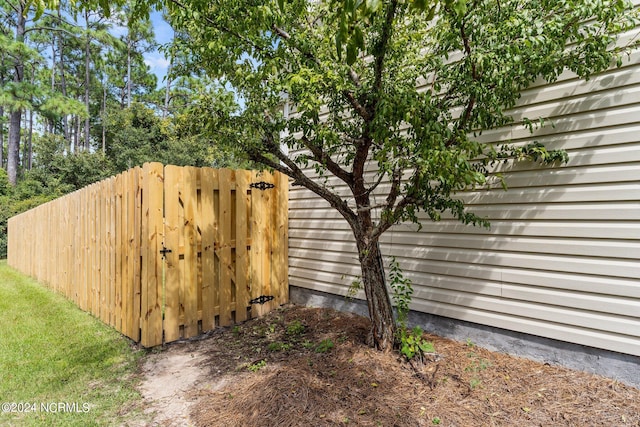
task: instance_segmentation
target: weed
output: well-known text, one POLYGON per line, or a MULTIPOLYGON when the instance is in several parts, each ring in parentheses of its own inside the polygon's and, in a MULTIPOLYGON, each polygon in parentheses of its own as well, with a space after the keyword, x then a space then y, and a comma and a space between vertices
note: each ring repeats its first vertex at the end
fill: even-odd
POLYGON ((247 368, 249 371, 254 372, 254 373, 263 368, 266 366, 266 361, 267 360, 263 359, 259 361, 249 365, 247 368))
POLYGON ((274 352, 281 351, 286 351, 290 349, 292 344, 280 342, 273 342, 268 345, 267 349, 270 351, 274 352))
POLYGON ((276 330, 277 326, 278 325, 273 323, 268 325, 268 331, 270 334, 274 334, 276 330))
POLYGON ((303 348, 308 349, 310 349, 314 347, 314 345, 311 341, 307 340, 306 340, 301 344, 303 348))
POLYGON ((409 361, 417 356, 421 361, 425 353, 435 352, 433 344, 422 337, 423 333, 422 329, 417 326, 410 331, 407 329, 407 319, 413 291, 411 280, 404 277, 396 259, 392 258, 389 271, 390 285, 393 291, 392 296, 397 309, 398 337, 400 351, 409 361))
POLYGON ((362 289, 363 289, 363 285, 361 280, 359 277, 352 281, 352 282, 347 291, 346 298, 346 299, 350 301, 354 299, 358 292, 362 289))
POLYGON ((315 352, 318 353, 326 353, 332 350, 334 346, 333 340, 329 339, 325 339, 320 342, 315 348, 315 352))
POLYGON ((441 419, 438 417, 434 417, 432 420, 432 424, 437 425, 439 425, 441 423, 441 419))
POLYGON ((287 335, 296 336, 302 335, 305 331, 305 325, 303 324, 298 320, 295 320, 288 325, 287 324, 286 333, 287 335))
POLYGON ((241 334, 241 330, 239 326, 237 325, 236 325, 232 328, 232 332, 235 337, 237 337, 241 334))
POLYGON ((465 367, 464 371, 472 373, 472 377, 470 381, 469 385, 472 390, 476 388, 481 385, 481 381, 478 375, 480 372, 485 370, 491 366, 491 362, 486 359, 480 357, 473 351, 468 353, 467 357, 469 357, 470 361, 469 365, 465 367))
POLYGON ((401 352, 406 358, 410 360, 416 356, 422 357, 425 353, 433 353, 435 349, 432 343, 422 338, 423 330, 417 326, 408 333, 406 328, 401 327, 399 331, 400 335, 400 348, 401 352))

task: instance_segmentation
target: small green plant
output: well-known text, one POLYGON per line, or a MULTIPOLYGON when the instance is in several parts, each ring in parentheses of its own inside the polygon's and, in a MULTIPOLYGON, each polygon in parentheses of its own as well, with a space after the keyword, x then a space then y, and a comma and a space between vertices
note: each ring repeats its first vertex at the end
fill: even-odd
POLYGON ((302 347, 306 349, 310 349, 314 347, 314 345, 311 341, 307 340, 305 340, 305 341, 301 343, 302 347))
POLYGON ((471 359, 470 363, 465 367, 464 371, 472 373, 472 377, 469 382, 469 387, 473 390, 481 385, 481 381, 479 377, 478 378, 478 373, 485 370, 491 366, 491 362, 486 359, 480 357, 473 351, 468 353, 467 357, 471 359))
POLYGON ((397 310, 398 338, 400 351, 409 361, 417 356, 421 361, 425 353, 435 352, 433 344, 422 337, 423 333, 422 329, 417 326, 409 331, 407 327, 407 319, 413 291, 411 280, 404 276, 397 261, 394 256, 391 260, 389 270, 390 285, 392 290, 392 297, 396 306, 397 310))
POLYGON ((267 360, 263 359, 259 361, 249 365, 247 368, 249 371, 254 372, 254 373, 263 368, 266 366, 266 361, 267 360))
POLYGON ((318 353, 326 353, 332 350, 334 346, 333 340, 329 339, 325 339, 320 342, 315 348, 315 352, 318 353))
POLYGON ((423 331, 420 327, 416 326, 409 332, 403 327, 399 330, 400 336, 400 351, 406 358, 410 360, 417 356, 421 357, 427 353, 433 353, 435 349, 432 343, 422 338, 423 331))
POLYGON ((279 342, 273 342, 268 345, 267 349, 272 352, 285 351, 289 350, 291 348, 291 344, 287 343, 279 342))
POLYGON ((274 334, 276 330, 277 324, 269 324, 268 328, 268 332, 271 334, 274 334))
POLYGON ((358 276, 356 279, 352 281, 347 291, 346 298, 346 299, 350 301, 354 299, 357 294, 363 287, 361 279, 358 276))
POLYGON ((303 324, 298 320, 294 320, 294 321, 287 325, 286 332, 287 335, 293 336, 297 336, 302 335, 305 331, 305 325, 303 324))
POLYGON ((432 420, 432 424, 437 425, 441 424, 441 419, 438 417, 434 417, 432 420))
POLYGON ((240 335, 241 331, 240 327, 237 325, 236 325, 232 328, 232 332, 234 336, 238 337, 240 335))

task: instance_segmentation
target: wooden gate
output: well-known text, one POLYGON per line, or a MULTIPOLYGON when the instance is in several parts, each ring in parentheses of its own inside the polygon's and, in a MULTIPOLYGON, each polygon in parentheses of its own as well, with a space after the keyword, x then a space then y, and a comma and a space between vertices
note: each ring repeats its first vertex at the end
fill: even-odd
POLYGON ((142 300, 142 345, 149 346, 195 336, 219 326, 226 326, 267 312, 288 300, 288 238, 288 181, 284 175, 253 171, 169 166, 149 164, 142 168, 151 187, 143 189, 143 213, 150 213, 148 230, 143 226, 143 252, 148 251, 149 261, 155 255, 156 263, 151 263, 142 273, 142 283, 154 288, 147 291, 148 298, 142 300), (163 212, 163 222, 154 216, 154 212, 163 212), (162 312, 162 331, 156 325, 162 312))
POLYGON ((283 174, 253 171, 169 166, 148 162, 141 168, 135 168, 15 216, 9 220, 9 265, 37 279, 132 339, 147 347, 194 336, 220 325, 226 325, 265 313, 288 300, 288 180, 283 174))

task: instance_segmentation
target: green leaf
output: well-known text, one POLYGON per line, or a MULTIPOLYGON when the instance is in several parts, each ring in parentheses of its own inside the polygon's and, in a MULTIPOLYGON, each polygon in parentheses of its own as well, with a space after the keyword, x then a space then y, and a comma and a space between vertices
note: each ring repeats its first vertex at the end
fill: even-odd
POLYGON ((357 55, 357 48, 354 42, 352 41, 351 40, 347 46, 347 55, 346 59, 348 65, 352 65, 355 63, 357 55))

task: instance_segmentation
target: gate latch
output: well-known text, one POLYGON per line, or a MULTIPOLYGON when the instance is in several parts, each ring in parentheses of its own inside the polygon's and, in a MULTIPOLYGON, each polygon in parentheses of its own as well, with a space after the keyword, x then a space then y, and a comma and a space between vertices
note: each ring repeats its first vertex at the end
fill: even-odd
POLYGON ((274 299, 276 297, 272 296, 260 295, 262 296, 253 299, 249 301, 249 305, 258 304, 264 305, 263 304, 274 299))
POLYGON ((172 250, 167 248, 163 245, 161 250, 159 251, 162 255, 163 260, 165 257, 166 259, 166 254, 172 252, 172 250))
POLYGON ((263 190, 274 188, 275 186, 274 184, 261 181, 262 182, 253 183, 249 184, 250 188, 255 188, 261 190, 265 191, 263 190))

